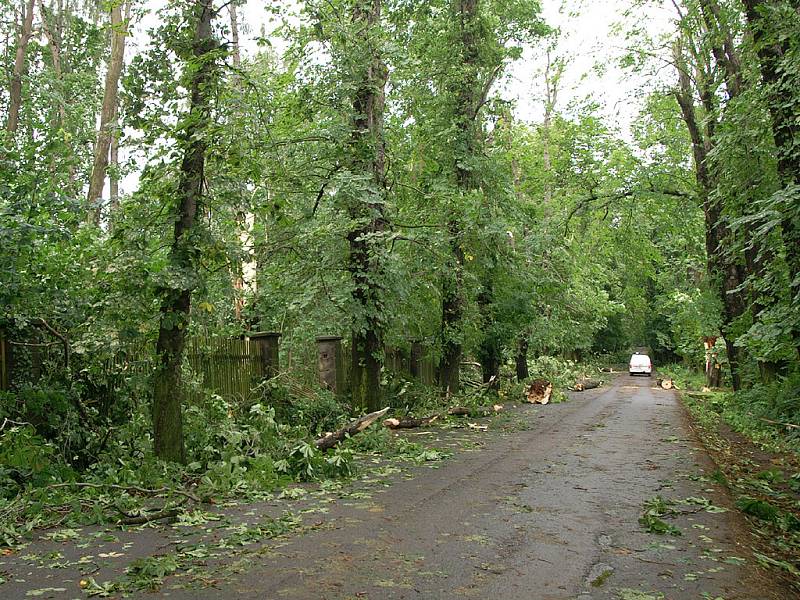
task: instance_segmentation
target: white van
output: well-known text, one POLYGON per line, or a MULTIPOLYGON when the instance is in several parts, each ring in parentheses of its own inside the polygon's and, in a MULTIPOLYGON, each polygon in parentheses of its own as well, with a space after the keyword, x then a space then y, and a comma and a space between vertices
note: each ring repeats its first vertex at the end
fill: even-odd
POLYGON ((629 375, 644 374, 651 377, 652 371, 652 363, 648 355, 644 354, 636 353, 631 356, 629 363, 629 375))

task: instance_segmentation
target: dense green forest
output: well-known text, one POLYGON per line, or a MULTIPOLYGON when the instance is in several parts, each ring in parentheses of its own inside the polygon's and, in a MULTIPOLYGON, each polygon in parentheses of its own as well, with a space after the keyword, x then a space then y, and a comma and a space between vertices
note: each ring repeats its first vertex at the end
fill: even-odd
MULTIPOLYGON (((54 516, 41 507, 67 505, 76 493, 107 495, 112 486, 196 486, 198 495, 270 488, 280 481, 349 472, 354 439, 325 454, 310 442, 362 413, 390 406, 399 414, 423 415, 454 404, 484 405, 495 396, 513 400, 532 377, 569 384, 584 365, 625 364, 633 349, 648 347, 656 365, 704 373, 708 388, 730 388, 729 411, 784 423, 800 422, 800 6, 796 0, 632 0, 619 25, 619 67, 640 83, 627 128, 609 119, 599 96, 565 100, 565 78, 575 66, 537 0, 316 0, 264 6, 277 26, 246 51, 239 38, 246 27, 243 3, 196 0, 81 2, 70 0, 0 0, 3 81, 0 90, 0 332, 3 370, 0 397, 0 545, 54 516), (526 122, 500 89, 522 57, 542 118, 526 122), (663 32, 648 31, 639 17, 651 8, 669 12, 663 32)), ((89 522, 103 517, 78 505, 73 511, 89 522)))

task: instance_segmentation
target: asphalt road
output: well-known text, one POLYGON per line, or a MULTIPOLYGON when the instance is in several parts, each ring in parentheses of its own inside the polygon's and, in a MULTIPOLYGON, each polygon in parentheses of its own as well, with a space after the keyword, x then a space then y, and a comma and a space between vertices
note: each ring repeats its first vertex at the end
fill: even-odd
POLYGON ((413 479, 398 482, 373 496, 370 506, 334 508, 326 520, 329 527, 299 538, 266 557, 234 583, 204 597, 275 598, 424 598, 429 599, 466 598, 545 600, 618 598, 625 600, 719 598, 789 598, 790 591, 770 587, 770 578, 754 567, 743 522, 734 511, 702 510, 698 504, 679 502, 688 498, 708 498, 712 507, 731 508, 730 500, 706 477, 714 468, 692 434, 675 393, 652 388, 652 379, 622 375, 606 388, 574 395, 570 403, 541 407, 521 407, 519 431, 489 437, 481 450, 457 455, 437 469, 424 469, 413 479), (638 523, 645 501, 657 495, 675 500, 679 515, 665 520, 680 529, 680 537, 646 532, 638 523))
MULTIPOLYGON (((492 422, 488 431, 439 431, 413 439, 460 447, 451 458, 440 463, 359 483, 346 495, 309 497, 296 506, 308 526, 300 533, 262 544, 235 558, 224 554, 202 561, 189 587, 185 575, 168 577, 158 592, 141 593, 141 597, 289 599, 440 599, 459 598, 553 600, 759 599, 796 597, 757 567, 751 553, 749 532, 724 491, 709 478, 715 467, 695 439, 675 393, 652 388, 653 380, 622 375, 605 387, 573 395, 571 402, 541 407, 525 405, 492 422), (681 535, 659 535, 647 531, 638 523, 645 501, 658 495, 676 503, 668 507, 678 514, 664 517, 681 535)), ((107 558, 97 580, 124 568, 124 561, 185 541, 190 535, 169 527, 141 532, 123 532, 104 547, 78 550, 69 542, 32 545, 28 550, 43 553, 59 548, 68 568, 54 571, 12 558, 0 562, 9 582, 0 586, 0 598, 22 598, 31 588, 65 588, 39 597, 76 598, 79 554, 102 551, 107 558)), ((230 509, 233 521, 286 509, 279 501, 230 509)), ((205 540, 223 539, 207 527, 205 540)))

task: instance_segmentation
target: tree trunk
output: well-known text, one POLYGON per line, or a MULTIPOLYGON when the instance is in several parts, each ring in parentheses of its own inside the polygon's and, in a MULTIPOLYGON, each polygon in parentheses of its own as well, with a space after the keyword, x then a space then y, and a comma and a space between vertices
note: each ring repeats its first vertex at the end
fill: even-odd
POLYGON ((110 4, 111 48, 105 82, 105 87, 100 119, 100 126, 97 136, 94 152, 94 160, 90 178, 87 200, 89 208, 89 220, 99 226, 102 210, 102 204, 101 200, 109 161, 109 149, 113 135, 117 135, 114 130, 117 126, 118 90, 120 77, 124 62, 125 39, 127 34, 126 24, 123 20, 121 0, 116 0, 110 4))
POLYGON ((35 0, 30 0, 23 6, 22 29, 18 39, 13 70, 11 76, 9 96, 9 106, 6 127, 8 133, 13 134, 17 131, 19 123, 19 117, 22 101, 22 77, 26 69, 26 53, 28 44, 32 35, 35 0))
POLYGON ((384 427, 395 430, 398 429, 408 429, 428 426, 439 418, 439 415, 434 415, 424 418, 419 418, 407 417, 400 419, 394 418, 386 419, 383 423, 384 427))
POLYGON ((353 325, 352 338, 350 381, 352 401, 355 407, 376 410, 382 401, 380 384, 384 350, 383 337, 383 267, 381 234, 386 228, 383 204, 386 192, 384 122, 385 88, 389 72, 381 57, 380 34, 382 0, 367 0, 356 4, 353 13, 353 22, 361 26, 363 63, 352 102, 353 117, 350 149, 354 172, 369 175, 370 190, 364 197, 352 198, 348 201, 349 214, 355 226, 348 234, 349 253, 348 268, 353 286, 352 296, 358 307, 358 315, 353 325))
POLYGON ((715 125, 714 119, 715 97, 708 87, 707 74, 699 72, 694 79, 706 113, 705 130, 701 128, 695 108, 692 84, 682 52, 680 44, 673 49, 679 77, 679 88, 675 95, 691 138, 697 183, 703 206, 705 221, 705 242, 707 257, 707 270, 710 281, 724 308, 722 334, 734 350, 729 363, 734 390, 738 390, 740 383, 739 364, 732 329, 734 322, 746 312, 747 308, 740 289, 745 278, 734 256, 729 256, 725 246, 730 242, 731 233, 724 221, 719 201, 711 196, 715 180, 709 155, 714 147, 715 125))
POLYGON ((239 69, 241 65, 241 59, 239 33, 238 14, 237 7, 235 2, 231 2, 228 6, 230 18, 231 30, 231 40, 232 44, 231 51, 232 62, 235 68, 239 69))
POLYGON ((188 113, 183 120, 183 126, 178 129, 184 154, 180 169, 178 188, 178 209, 175 217, 174 234, 169 256, 170 268, 186 282, 179 288, 161 288, 161 317, 157 346, 158 366, 154 378, 153 413, 154 445, 156 455, 163 460, 181 462, 185 461, 185 453, 182 426, 182 407, 181 370, 186 332, 190 319, 192 284, 198 277, 196 240, 193 235, 196 216, 202 200, 203 179, 207 146, 205 135, 211 119, 210 107, 211 87, 214 66, 212 56, 218 47, 213 38, 212 28, 213 8, 203 0, 196 0, 194 8, 196 21, 192 55, 186 69, 190 75, 188 83, 190 102, 188 113))
POLYGON ((497 391, 500 389, 500 377, 501 355, 494 340, 488 340, 484 342, 484 349, 487 353, 487 356, 484 356, 481 362, 482 372, 482 379, 484 384, 488 384, 488 390, 497 391))
POLYGON ((516 372, 516 376, 519 383, 529 378, 530 374, 529 375, 528 361, 527 359, 529 342, 526 334, 522 334, 518 340, 517 346, 517 350, 515 358, 516 372))
MULTIPOLYGON (((742 265, 731 264, 731 258, 726 259, 728 272, 725 293, 726 321, 728 325, 747 311, 746 301, 738 287, 752 277, 762 280, 766 275, 766 261, 770 260, 772 253, 760 236, 753 232, 760 223, 746 223, 742 229, 742 238, 751 245, 744 250, 745 260, 742 265)), ((723 70, 729 99, 734 100, 744 92, 745 86, 741 71, 741 62, 735 44, 731 28, 716 0, 701 0, 701 11, 712 40, 711 51, 718 66, 723 70)), ((761 312, 776 302, 774 297, 767 297, 766 304, 762 303, 761 298, 765 296, 762 290, 750 290, 750 308, 754 320, 758 319, 761 312)), ((735 390, 742 384, 739 372, 741 351, 733 347, 734 359, 731 363, 732 379, 735 390)), ((771 367, 768 363, 759 362, 762 374, 769 374, 771 367)), ((750 208, 746 204, 745 211, 750 208)))
POLYGON ((546 175, 546 180, 544 188, 544 197, 545 209, 548 209, 552 201, 553 189, 551 155, 551 139, 552 117, 556 109, 561 78, 564 70, 565 64, 563 60, 551 60, 551 53, 549 48, 546 54, 546 66, 544 75, 546 92, 544 107, 544 117, 542 127, 542 154, 544 171, 546 175))
POLYGON ((119 195, 119 178, 118 174, 119 164, 119 131, 117 130, 112 135, 110 147, 110 160, 109 164, 111 168, 109 179, 110 203, 110 212, 113 213, 118 209, 120 204, 119 195))
POLYGON ((59 90, 57 96, 57 106, 58 118, 56 121, 56 129, 64 128, 66 120, 66 111, 64 103, 64 96, 62 87, 63 79, 63 72, 61 64, 61 56, 59 40, 54 34, 49 24, 48 19, 43 0, 39 0, 39 6, 42 22, 42 29, 48 41, 48 46, 50 50, 53 69, 54 74, 59 86, 59 90))
POLYGON ((460 224, 454 219, 449 223, 451 261, 444 266, 442 277, 442 309, 441 330, 440 334, 442 347, 442 354, 439 365, 438 374, 439 385, 446 394, 454 394, 458 392, 460 387, 460 366, 462 358, 461 330, 464 306, 463 289, 463 265, 465 257, 460 241, 460 224))
POLYGON ((731 372, 731 384, 734 391, 741 389, 741 376, 739 360, 739 350, 732 341, 725 337, 725 341, 730 372, 731 372))
MULTIPOLYGON (((463 196, 477 189, 477 178, 470 163, 477 153, 477 115, 482 101, 482 88, 478 80, 479 56, 478 0, 460 0, 453 3, 452 17, 459 33, 459 56, 462 63, 454 67, 464 74, 451 89, 455 105, 453 118, 458 134, 454 155, 454 163, 457 186, 463 196)), ((465 254, 462 245, 463 228, 460 216, 452 212, 447 222, 451 260, 445 267, 442 284, 442 308, 441 335, 442 355, 439 368, 439 384, 445 392, 451 394, 458 393, 460 386, 460 365, 463 353, 462 342, 463 315, 465 306, 463 269, 465 254)))

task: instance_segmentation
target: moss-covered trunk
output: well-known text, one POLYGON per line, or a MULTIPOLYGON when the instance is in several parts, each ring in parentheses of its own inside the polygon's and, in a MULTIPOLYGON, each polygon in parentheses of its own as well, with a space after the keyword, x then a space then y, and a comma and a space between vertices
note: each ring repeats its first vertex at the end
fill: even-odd
POLYGON ((161 302, 159 334, 156 348, 158 364, 154 378, 153 405, 152 409, 155 453, 160 459, 177 462, 185 462, 182 420, 182 399, 181 372, 187 327, 189 326, 192 290, 198 277, 197 259, 199 253, 193 233, 199 208, 201 204, 206 150, 205 132, 211 120, 210 106, 213 53, 217 47, 213 38, 211 24, 214 13, 211 5, 203 0, 197 0, 194 7, 196 24, 192 53, 187 65, 190 100, 189 110, 180 129, 183 154, 179 178, 173 239, 169 255, 169 266, 180 286, 160 289, 161 302))

